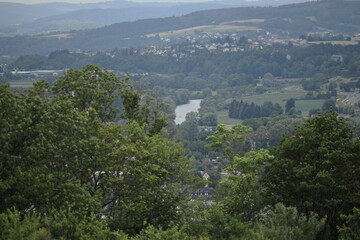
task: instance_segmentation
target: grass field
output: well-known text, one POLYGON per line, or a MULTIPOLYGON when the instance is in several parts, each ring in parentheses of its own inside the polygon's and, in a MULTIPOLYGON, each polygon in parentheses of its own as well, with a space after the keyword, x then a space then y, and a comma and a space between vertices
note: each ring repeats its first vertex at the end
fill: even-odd
POLYGON ((34 80, 30 79, 32 80, 26 80, 14 81, 10 81, 9 83, 11 88, 21 87, 22 88, 28 88, 32 87, 33 83, 37 81, 38 80, 34 80))
POLYGON ((253 102, 258 105, 262 105, 264 102, 269 101, 280 104, 280 106, 284 107, 287 100, 291 98, 295 99, 304 97, 304 92, 298 91, 286 91, 282 92, 266 93, 265 94, 249 96, 241 98, 241 100, 245 101, 250 103, 253 102))
POLYGON ((146 35, 146 37, 154 37, 158 35, 162 37, 167 36, 167 37, 172 36, 188 34, 194 34, 194 31, 207 32, 225 32, 230 31, 228 32, 241 31, 255 31, 259 29, 257 27, 247 26, 243 26, 223 25, 202 25, 204 26, 200 26, 189 28, 177 30, 150 34, 146 35))
POLYGON ((295 104, 296 108, 302 111, 302 116, 307 117, 308 117, 308 112, 312 109, 321 109, 323 104, 325 100, 324 99, 320 99, 318 100, 299 100, 295 102, 295 104))
POLYGON ((265 19, 247 19, 243 20, 239 20, 226 22, 220 23, 224 25, 238 23, 260 23, 265 22, 265 19))
MULTIPOLYGON (((258 105, 262 105, 264 102, 269 101, 280 104, 280 106, 285 110, 285 105, 287 100, 291 98, 298 99, 304 97, 305 93, 300 91, 286 91, 282 92, 268 93, 265 94, 249 96, 240 99, 249 103, 253 102, 258 105)), ((297 100, 295 103, 296 108, 302 112, 302 117, 308 117, 308 112, 312 109, 321 109, 322 106, 325 100, 321 99, 319 100, 297 100)), ((228 125, 232 125, 241 123, 241 120, 237 119, 229 118, 227 111, 221 111, 217 112, 218 116, 218 122, 224 124, 228 125)))
POLYGON ((44 37, 51 38, 64 38, 65 39, 72 38, 72 34, 57 34, 53 35, 49 35, 44 37))
POLYGON ((242 122, 243 121, 239 119, 229 118, 228 115, 228 111, 221 111, 217 112, 218 119, 218 123, 225 124, 225 125, 229 125, 232 126, 230 125, 241 124, 242 122))
MULTIPOLYGON (((284 91, 286 92, 267 93, 269 94, 256 95, 242 98, 242 100, 249 102, 253 102, 258 105, 262 105, 264 102, 269 101, 280 104, 281 107, 285 108, 286 101, 291 98, 298 99, 304 97, 305 93, 304 92, 296 91, 284 91)), ((297 100, 295 104, 295 105, 297 109, 302 111, 302 116, 307 116, 310 109, 321 109, 322 105, 323 105, 324 101, 323 99, 317 99, 315 100, 297 100)))

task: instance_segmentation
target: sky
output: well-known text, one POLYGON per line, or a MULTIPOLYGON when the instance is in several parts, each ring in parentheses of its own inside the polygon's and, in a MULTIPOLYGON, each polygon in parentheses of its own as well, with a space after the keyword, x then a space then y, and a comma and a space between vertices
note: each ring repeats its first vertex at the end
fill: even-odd
MULTIPOLYGON (((40 3, 59 2, 78 3, 88 3, 103 2, 107 0, 0 0, 0 2, 4 2, 21 3, 29 4, 40 3)), ((127 1, 140 2, 195 2, 210 1, 208 0, 129 0, 127 1)))

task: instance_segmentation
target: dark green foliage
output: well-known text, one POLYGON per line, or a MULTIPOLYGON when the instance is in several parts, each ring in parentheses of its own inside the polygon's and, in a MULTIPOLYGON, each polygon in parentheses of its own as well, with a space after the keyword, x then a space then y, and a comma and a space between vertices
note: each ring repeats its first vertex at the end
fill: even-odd
POLYGON ((355 240, 359 238, 360 234, 360 211, 358 208, 354 208, 352 214, 346 215, 348 216, 344 215, 342 217, 345 222, 343 225, 338 227, 340 235, 339 234, 339 239, 342 240, 355 240))
POLYGON ((323 229, 324 225, 325 219, 318 219, 317 215, 311 212, 308 217, 303 214, 298 213, 297 209, 294 207, 285 207, 282 203, 277 203, 273 211, 262 219, 255 228, 255 235, 257 239, 280 240, 300 240, 304 239, 309 240, 315 240, 318 233, 323 229))
POLYGON ((235 217, 244 222, 252 222, 257 220, 260 210, 264 208, 264 188, 260 181, 262 172, 266 162, 270 161, 274 157, 269 154, 268 150, 260 149, 261 150, 248 152, 242 157, 235 157, 230 165, 225 168, 229 173, 226 177, 226 181, 221 182, 220 186, 223 192, 222 210, 229 215, 235 217))
POLYGON ((295 99, 291 98, 290 99, 286 101, 285 109, 285 113, 289 115, 291 109, 295 108, 295 99))
POLYGON ((158 229, 152 226, 149 226, 149 227, 145 229, 137 236, 133 238, 130 239, 133 240, 182 240, 193 240, 197 239, 196 237, 188 235, 184 230, 177 227, 176 226, 169 229, 168 230, 158 229))
POLYGON ((307 214, 311 211, 318 214, 321 217, 327 217, 325 227, 321 234, 321 239, 337 239, 337 233, 336 226, 342 223, 340 218, 340 214, 349 214, 354 206, 359 206, 359 176, 360 142, 358 138, 353 138, 353 133, 344 120, 339 118, 335 112, 328 112, 310 119, 297 130, 295 136, 289 136, 285 137, 278 147, 273 148, 274 159, 270 163, 266 169, 266 175, 264 180, 267 186, 269 198, 276 202, 282 202, 298 208, 299 212, 307 214))
MULTIPOLYGON (((125 89, 129 87, 125 85, 124 81, 105 69, 92 65, 87 65, 81 70, 69 70, 65 75, 61 77, 55 82, 54 93, 57 95, 65 95, 69 97, 74 101, 75 105, 79 111, 91 113, 92 110, 98 116, 101 121, 109 121, 114 120, 118 110, 114 107, 115 99, 119 96, 120 88, 125 89)), ((134 99, 138 102, 140 100, 134 99)), ((138 110, 136 107, 134 111, 138 110)))
POLYGON ((199 123, 199 125, 204 126, 213 126, 213 127, 218 125, 217 117, 216 113, 208 113, 201 115, 199 123))
POLYGON ((350 92, 356 88, 356 82, 349 82, 347 83, 340 83, 340 86, 339 84, 340 89, 346 92, 350 92))
POLYGON ((266 102, 261 106, 256 105, 253 103, 250 104, 242 101, 238 102, 237 100, 233 100, 229 107, 229 117, 233 118, 244 119, 254 118, 269 117, 274 117, 283 114, 283 110, 279 104, 278 103, 274 104, 271 102, 266 102))
MULTIPOLYGON (((82 70, 69 72, 58 80, 53 88, 42 80, 25 94, 21 95, 11 92, 8 86, 0 85, 0 133, 0 212, 4 213, 8 209, 15 208, 22 212, 34 211, 37 216, 47 215, 52 222, 48 228, 53 237, 68 239, 112 239, 105 234, 112 234, 108 227, 115 231, 119 229, 134 234, 151 225, 166 228, 180 216, 176 208, 181 205, 188 187, 187 181, 192 179, 188 170, 189 162, 185 157, 181 146, 166 139, 159 134, 164 124, 161 114, 161 108, 153 109, 148 105, 150 100, 142 103, 140 94, 136 93, 129 85, 105 70, 94 66, 87 66, 82 70), (114 122, 116 110, 114 104, 119 98, 118 93, 122 93, 123 110, 125 118, 120 125, 114 122), (104 234, 100 229, 106 225, 104 234), (97 224, 100 220, 104 225, 97 224)), ((40 228, 33 231, 45 237, 46 232, 37 232, 40 228)))
POLYGON ((242 222, 240 216, 233 216, 225 212, 220 208, 215 207, 208 212, 208 225, 204 227, 208 227, 208 232, 212 239, 227 240, 227 239, 231 240, 240 239, 244 237, 248 234, 249 230, 249 224, 242 222))
POLYGON ((9 210, 5 213, 0 214, 0 240, 53 240, 58 239, 75 240, 79 239, 100 240, 126 239, 126 235, 116 232, 111 232, 109 228, 106 227, 106 223, 98 217, 94 215, 88 216, 82 216, 70 210, 58 211, 52 210, 46 215, 42 215, 38 213, 34 212, 23 214, 15 210, 10 212, 9 210))
POLYGON ((331 99, 329 99, 324 102, 322 106, 322 111, 332 110, 335 111, 337 110, 336 104, 336 100, 333 98, 331 99))

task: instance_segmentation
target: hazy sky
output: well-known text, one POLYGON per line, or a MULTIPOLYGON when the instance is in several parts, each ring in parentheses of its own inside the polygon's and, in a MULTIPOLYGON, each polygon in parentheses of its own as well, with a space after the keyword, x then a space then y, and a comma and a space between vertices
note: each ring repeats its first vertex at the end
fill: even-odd
MULTIPOLYGON (((29 4, 38 3, 59 2, 78 3, 89 3, 100 2, 104 2, 107 0, 0 0, 0 2, 4 2, 23 3, 29 4)), ((139 2, 195 2, 208 1, 212 1, 210 0, 130 0, 128 1, 139 2)))

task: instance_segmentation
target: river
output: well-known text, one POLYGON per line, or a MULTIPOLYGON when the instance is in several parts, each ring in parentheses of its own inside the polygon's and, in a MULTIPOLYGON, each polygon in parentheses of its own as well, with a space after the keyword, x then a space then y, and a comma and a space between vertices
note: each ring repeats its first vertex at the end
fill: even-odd
POLYGON ((198 111, 200 107, 200 102, 203 100, 201 99, 198 99, 194 100, 190 100, 188 104, 186 104, 178 105, 175 110, 175 116, 176 114, 175 122, 176 124, 180 124, 185 121, 186 114, 190 112, 198 112, 198 111))

